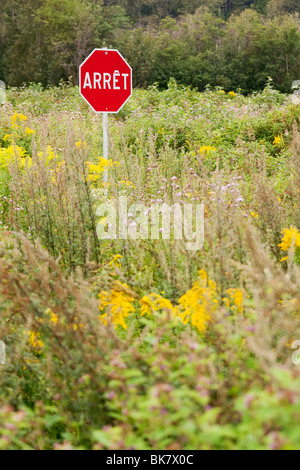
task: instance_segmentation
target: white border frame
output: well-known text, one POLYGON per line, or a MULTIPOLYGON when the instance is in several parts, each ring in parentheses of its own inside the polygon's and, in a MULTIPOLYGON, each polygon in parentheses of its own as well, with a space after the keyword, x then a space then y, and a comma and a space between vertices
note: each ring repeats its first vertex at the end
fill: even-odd
POLYGON ((101 113, 116 114, 120 112, 120 111, 131 97, 132 96, 133 88, 133 73, 132 68, 128 63, 120 52, 116 49, 109 49, 105 48, 99 49, 100 48, 95 48, 84 61, 79 67, 79 92, 82 97, 93 110, 93 111, 97 113, 101 113), (131 91, 130 95, 117 111, 108 111, 107 110, 101 111, 96 111, 94 108, 81 93, 81 69, 82 67, 85 63, 96 51, 113 52, 117 52, 124 61, 131 71, 131 91))

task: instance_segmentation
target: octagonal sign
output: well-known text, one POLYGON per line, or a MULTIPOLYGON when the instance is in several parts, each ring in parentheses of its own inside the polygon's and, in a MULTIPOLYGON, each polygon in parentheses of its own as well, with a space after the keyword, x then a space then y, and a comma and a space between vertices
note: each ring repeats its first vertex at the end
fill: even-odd
POLYGON ((80 93, 87 102, 96 112, 109 113, 118 113, 132 94, 132 70, 119 51, 110 49, 95 49, 81 65, 79 69, 79 83, 80 93))

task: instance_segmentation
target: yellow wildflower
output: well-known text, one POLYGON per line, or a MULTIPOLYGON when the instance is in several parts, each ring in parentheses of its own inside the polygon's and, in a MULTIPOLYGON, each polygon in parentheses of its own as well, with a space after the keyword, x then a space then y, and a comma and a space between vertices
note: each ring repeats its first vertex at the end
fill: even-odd
POLYGON ((294 242, 295 249, 296 248, 300 247, 300 233, 295 227, 291 226, 288 230, 288 228, 282 231, 283 236, 282 241, 278 246, 280 247, 282 251, 288 251, 291 247, 294 242))
POLYGON ((15 113, 11 118, 11 122, 12 128, 17 129, 15 128, 20 128, 19 122, 20 123, 28 119, 25 115, 17 113, 15 113))
POLYGON ((166 310, 172 313, 176 312, 175 311, 173 306, 171 302, 167 299, 158 294, 152 293, 151 295, 145 296, 140 300, 141 308, 141 314, 142 316, 146 314, 149 315, 160 310, 166 310))
POLYGON ((236 289, 230 288, 232 289, 228 289, 226 293, 228 296, 223 299, 223 301, 227 308, 232 310, 234 313, 238 313, 242 314, 243 312, 243 303, 244 299, 243 292, 241 289, 236 289))
POLYGON ((216 148, 210 145, 206 146, 204 145, 199 148, 199 153, 204 156, 209 156, 210 153, 214 153, 216 150, 216 148))
POLYGON ((283 145, 284 141, 282 136, 280 135, 276 135, 278 136, 275 136, 273 143, 274 145, 272 146, 277 147, 281 147, 283 145))
POLYGON ((86 147, 86 142, 82 142, 81 140, 77 142, 76 141, 76 146, 79 148, 85 149, 86 147))
POLYGON ((119 182, 118 185, 119 186, 123 184, 124 184, 130 188, 135 189, 136 187, 131 181, 127 180, 123 180, 119 182))
POLYGON ((45 313, 50 316, 50 322, 54 323, 56 325, 58 322, 58 317, 50 308, 48 309, 47 309, 45 313))
POLYGON ((111 159, 107 160, 102 157, 100 157, 97 164, 95 164, 91 162, 84 162, 87 166, 88 172, 88 179, 93 182, 97 181, 100 177, 100 176, 104 171, 104 170, 115 166, 119 166, 119 162, 115 162, 111 159))
MULTIPOLYGON (((62 176, 65 170, 66 166, 66 162, 63 160, 62 160, 58 162, 57 166, 53 169, 51 171, 53 174, 53 176, 51 180, 52 183, 56 182, 57 179, 61 176, 62 176)), ((49 157, 46 162, 46 166, 48 163, 49 157)))
POLYGON ((109 291, 102 291, 98 296, 100 301, 99 308, 101 313, 100 318, 103 323, 107 324, 109 321, 113 323, 115 327, 122 326, 126 331, 127 325, 125 321, 127 317, 134 313, 135 309, 133 303, 134 299, 128 291, 129 289, 127 285, 120 282, 116 282, 115 287, 109 291))
POLYGON ((183 324, 190 323, 200 331, 205 331, 208 321, 212 320, 213 315, 217 308, 218 304, 218 291, 216 283, 208 278, 207 273, 202 269, 199 273, 199 280, 194 283, 192 289, 182 296, 179 300, 178 314, 183 324))
POLYGON ((35 134, 35 131, 34 130, 27 127, 26 126, 25 132, 28 136, 29 135, 35 134))
POLYGON ((27 336, 27 340, 32 347, 36 350, 39 350, 43 348, 44 347, 44 343, 43 342, 40 338, 40 333, 33 331, 26 331, 23 333, 27 336))
POLYGON ((3 168, 8 169, 11 164, 16 163, 20 168, 24 168, 27 161, 30 165, 31 163, 31 159, 27 154, 25 149, 16 145, 12 145, 6 148, 1 148, 0 146, 0 168, 3 168))
MULTIPOLYGON (((121 268, 121 264, 118 262, 123 258, 120 254, 116 254, 118 255, 115 255, 113 259, 108 263, 110 267, 115 268, 115 267, 117 268, 121 268)), ((105 220, 107 219, 105 218, 104 218, 105 220)), ((102 221, 99 222, 102 223, 102 221)))
POLYGON ((79 318, 78 320, 78 317, 75 317, 74 319, 74 323, 72 325, 73 330, 76 331, 81 328, 85 328, 84 325, 84 324, 78 322, 79 318))
MULTIPOLYGON (((53 148, 49 145, 42 151, 38 152, 38 155, 40 159, 45 161, 45 163, 46 167, 49 163, 50 162, 54 160, 58 160, 59 158, 54 152, 53 148)), ((63 163, 65 163, 64 161, 63 163)))

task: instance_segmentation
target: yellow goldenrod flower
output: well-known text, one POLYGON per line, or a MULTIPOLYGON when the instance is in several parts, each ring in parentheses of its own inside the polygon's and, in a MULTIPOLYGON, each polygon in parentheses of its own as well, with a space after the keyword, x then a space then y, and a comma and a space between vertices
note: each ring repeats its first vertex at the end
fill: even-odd
POLYGON ((36 350, 39 350, 43 348, 44 347, 44 343, 43 342, 40 338, 40 333, 33 331, 26 331, 23 333, 27 336, 27 340, 30 345, 36 350))
MULTIPOLYGON (((54 152, 53 148, 49 145, 42 151, 38 152, 39 159, 45 161, 45 163, 46 167, 49 163, 50 162, 54 160, 58 160, 59 158, 54 152)), ((61 162, 64 164, 65 164, 65 162, 61 162)), ((60 162, 57 164, 60 165, 60 162)))
POLYGON ((27 135, 31 135, 35 134, 35 131, 34 130, 27 127, 26 126, 25 132, 27 135))
POLYGON ((214 153, 216 150, 216 148, 212 146, 209 145, 207 146, 204 145, 199 148, 199 153, 204 156, 209 156, 210 153, 214 153))
POLYGON ((104 171, 105 169, 114 167, 120 165, 119 162, 115 162, 111 159, 107 160, 102 157, 100 157, 97 164, 95 164, 91 162, 84 162, 87 166, 88 174, 88 179, 93 182, 97 181, 100 177, 100 176, 104 171))
POLYGON ((140 300, 141 308, 141 315, 149 315, 160 310, 166 310, 172 313, 174 313, 174 308, 171 302, 167 299, 158 294, 152 293, 151 295, 145 296, 140 300))
POLYGON ((50 322, 54 323, 56 325, 58 322, 58 317, 50 308, 48 309, 47 309, 45 313, 50 316, 50 322))
POLYGON ((278 246, 280 247, 282 251, 288 251, 291 247, 294 242, 295 249, 296 248, 300 247, 300 233, 295 227, 291 226, 288 230, 288 228, 282 231, 283 236, 282 241, 278 246))
MULTIPOLYGON (((123 258, 120 254, 116 254, 118 255, 115 255, 113 259, 108 263, 109 266, 113 268, 121 268, 121 264, 118 262, 123 258)), ((107 219, 105 218, 104 218, 105 220, 107 219)), ((99 222, 102 223, 102 221, 99 222)))
POLYGON ((130 294, 125 291, 129 290, 128 286, 117 281, 116 287, 109 291, 102 291, 98 296, 100 301, 99 308, 102 313, 99 317, 104 324, 111 322, 115 327, 122 326, 126 331, 127 325, 125 319, 135 311, 135 309, 133 305, 134 299, 130 294))
POLYGON ((26 162, 31 166, 32 159, 31 161, 31 159, 27 154, 25 149, 17 146, 18 145, 12 145, 6 148, 0 148, 0 168, 4 168, 8 169, 10 165, 14 163, 18 165, 19 168, 24 168, 26 164, 26 162))
POLYGON ((86 147, 86 142, 82 142, 81 140, 77 142, 76 141, 76 146, 79 148, 85 149, 86 147))
POLYGON ((216 283, 208 278, 207 273, 202 269, 199 273, 199 280, 194 283, 192 289, 182 296, 178 301, 179 305, 177 309, 178 314, 183 324, 190 323, 200 331, 205 331, 208 321, 212 320, 213 315, 217 308, 218 304, 218 291, 216 283))
POLYGON ((20 128, 19 122, 20 123, 28 119, 25 115, 17 113, 15 113, 11 118, 11 124, 13 129, 20 128))
POLYGON ((133 183, 128 180, 123 180, 119 182, 118 181, 118 186, 122 185, 123 184, 124 184, 130 188, 135 189, 136 187, 133 183))
POLYGON ((83 324, 78 322, 79 318, 78 320, 78 317, 75 317, 74 320, 75 321, 72 325, 72 329, 75 331, 77 331, 79 329, 84 328, 84 325, 83 324))
POLYGON ((279 135, 278 135, 276 136, 275 137, 273 143, 274 145, 272 146, 277 147, 281 147, 283 145, 284 141, 283 137, 279 135))
MULTIPOLYGON (((143 296, 140 302, 140 315, 159 315, 163 312, 170 314, 173 321, 179 321, 184 325, 190 324, 202 333, 207 327, 208 323, 213 321, 213 317, 219 306, 220 302, 220 291, 216 283, 208 277, 206 271, 200 270, 198 279, 193 285, 192 289, 185 293, 178 301, 178 305, 174 306, 170 301, 161 295, 154 293, 143 296)), ((126 319, 130 316, 135 313, 134 298, 127 285, 118 281, 115 286, 109 291, 101 291, 99 295, 99 309, 101 313, 100 318, 104 324, 112 323, 116 327, 120 326, 126 330, 127 326, 126 319)), ((243 314, 243 307, 244 295, 242 289, 227 289, 226 296, 223 301, 227 308, 234 313, 243 314)), ((108 265, 114 266, 121 258, 121 255, 116 255, 108 265)), ((163 290, 160 294, 166 294, 163 290)))
POLYGON ((230 288, 232 289, 228 289, 226 293, 228 296, 223 299, 223 301, 225 305, 228 309, 231 309, 234 313, 238 313, 242 314, 243 312, 243 304, 244 298, 243 291, 240 289, 236 289, 230 288))

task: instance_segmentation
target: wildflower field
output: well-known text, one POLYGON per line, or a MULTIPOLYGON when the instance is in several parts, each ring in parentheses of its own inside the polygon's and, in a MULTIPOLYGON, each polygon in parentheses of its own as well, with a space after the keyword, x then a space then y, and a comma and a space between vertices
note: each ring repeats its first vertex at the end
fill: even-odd
POLYGON ((247 97, 218 88, 200 93, 178 85, 171 79, 167 90, 161 92, 155 85, 146 90, 135 90, 133 96, 119 114, 109 118, 110 155, 107 161, 102 156, 102 118, 89 109, 76 88, 63 84, 43 90, 39 85, 8 89, 6 105, 0 105, 0 337, 6 346, 6 364, 0 365, 0 449, 107 449, 120 450, 155 449, 179 450, 200 449, 300 449, 300 366, 295 342, 300 340, 300 108, 289 97, 274 90, 270 79, 264 91, 247 97), (96 226, 107 221, 96 213, 99 204, 113 200, 120 192, 133 201, 147 205, 198 202, 205 205, 205 240, 202 250, 188 251, 182 240, 117 240, 99 240, 96 226), (103 184, 103 171, 109 171, 109 184, 103 184))

